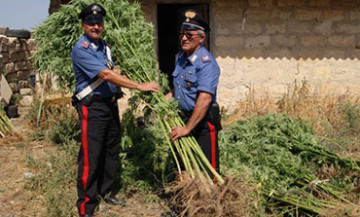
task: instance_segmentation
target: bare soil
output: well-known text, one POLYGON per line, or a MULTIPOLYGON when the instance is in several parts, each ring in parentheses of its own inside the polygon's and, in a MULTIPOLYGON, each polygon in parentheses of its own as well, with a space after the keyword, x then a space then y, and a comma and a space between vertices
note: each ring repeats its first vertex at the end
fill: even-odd
MULTIPOLYGON (((20 117, 12 120, 12 122, 15 126, 20 137, 16 136, 11 136, 0 139, 0 157, 1 161, 0 172, 0 217, 46 216, 46 205, 44 193, 31 191, 24 188, 27 179, 34 174, 33 168, 28 168, 26 161, 29 156, 35 159, 46 159, 52 154, 58 153, 57 147, 43 141, 39 142, 35 142, 28 139, 35 130, 33 126, 29 126, 26 116, 26 108, 19 109, 20 117)), ((95 213, 95 216, 100 216, 104 217, 113 216, 136 217, 143 216, 161 216, 161 214, 169 210, 161 199, 157 198, 150 202, 146 202, 147 195, 135 194, 130 198, 126 198, 126 203, 122 206, 111 206, 102 202, 95 213)), ((76 213, 75 200, 74 202, 74 213, 76 213)), ((73 190, 76 191, 75 185, 73 190)))

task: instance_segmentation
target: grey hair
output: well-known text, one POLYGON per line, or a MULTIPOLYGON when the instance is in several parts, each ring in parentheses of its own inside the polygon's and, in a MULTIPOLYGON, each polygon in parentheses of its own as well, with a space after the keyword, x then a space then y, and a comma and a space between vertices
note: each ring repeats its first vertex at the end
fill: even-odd
MULTIPOLYGON (((198 30, 198 34, 201 35, 205 36, 206 38, 206 34, 204 30, 198 30)), ((205 42, 205 39, 202 43, 203 46, 205 42)))
POLYGON ((198 30, 198 34, 202 35, 206 35, 204 31, 205 30, 198 30))

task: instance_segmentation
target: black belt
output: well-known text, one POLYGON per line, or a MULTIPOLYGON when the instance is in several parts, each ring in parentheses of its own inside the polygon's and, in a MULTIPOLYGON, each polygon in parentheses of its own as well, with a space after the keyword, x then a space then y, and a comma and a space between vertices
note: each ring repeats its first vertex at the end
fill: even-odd
MULTIPOLYGON (((180 110, 180 116, 185 117, 191 117, 191 116, 193 112, 194 111, 190 111, 180 110)), ((207 111, 206 116, 207 116, 210 110, 214 107, 218 107, 218 106, 217 102, 212 102, 209 107, 207 111)))
POLYGON ((109 97, 104 97, 97 95, 93 95, 92 98, 93 101, 98 101, 107 103, 111 103, 115 102, 116 98, 115 96, 109 97))
POLYGON ((187 111, 181 110, 180 112, 180 116, 185 118, 186 117, 191 117, 193 111, 187 111))

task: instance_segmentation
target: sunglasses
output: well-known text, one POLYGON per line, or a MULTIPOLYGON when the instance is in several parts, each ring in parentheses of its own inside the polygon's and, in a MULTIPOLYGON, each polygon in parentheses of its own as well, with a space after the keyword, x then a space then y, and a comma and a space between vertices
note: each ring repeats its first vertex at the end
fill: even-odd
POLYGON ((202 35, 200 34, 195 34, 188 32, 181 31, 180 34, 181 39, 185 34, 186 38, 190 39, 196 36, 202 35))

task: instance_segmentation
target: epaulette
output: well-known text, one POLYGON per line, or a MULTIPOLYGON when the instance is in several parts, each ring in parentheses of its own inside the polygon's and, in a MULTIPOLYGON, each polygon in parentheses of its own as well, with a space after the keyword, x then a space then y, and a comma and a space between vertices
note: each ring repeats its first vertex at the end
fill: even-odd
POLYGON ((88 42, 84 41, 83 43, 82 41, 81 47, 88 48, 90 44, 88 42))
POLYGON ((206 53, 204 53, 201 57, 201 58, 203 62, 207 62, 211 61, 211 60, 208 54, 206 53))
POLYGON ((192 56, 190 60, 193 64, 197 59, 199 57, 195 54, 193 55, 192 56))

